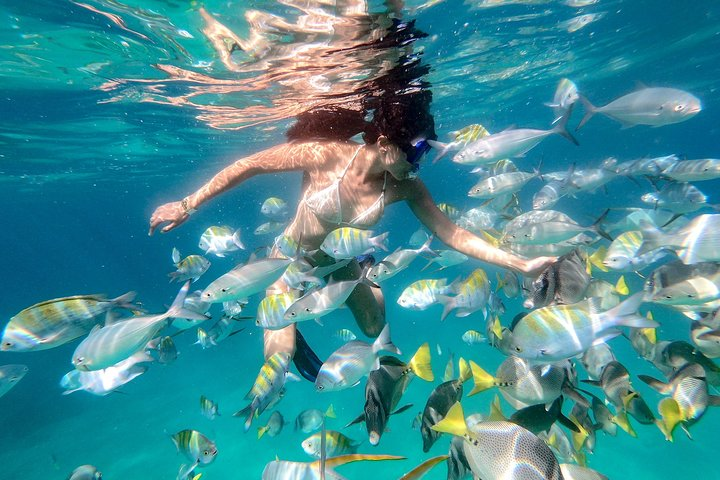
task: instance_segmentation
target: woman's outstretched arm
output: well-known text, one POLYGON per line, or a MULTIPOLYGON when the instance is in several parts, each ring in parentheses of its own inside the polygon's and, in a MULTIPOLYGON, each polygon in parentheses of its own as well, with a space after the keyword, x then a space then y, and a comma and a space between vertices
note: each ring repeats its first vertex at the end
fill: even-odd
POLYGON ((154 230, 164 223, 168 223, 160 231, 164 233, 184 223, 192 212, 211 199, 233 188, 249 178, 258 174, 310 169, 321 161, 323 146, 316 143, 304 143, 300 144, 284 144, 270 148, 247 157, 238 160, 222 170, 195 192, 180 201, 172 202, 162 205, 155 210, 150 219, 150 226, 149 235, 153 234, 154 230))
POLYGON ((523 274, 531 276, 538 274, 555 261, 556 257, 540 257, 532 259, 526 259, 500 249, 496 247, 470 232, 455 225, 435 204, 426 186, 419 180, 404 182, 401 188, 404 197, 413 212, 426 227, 443 242, 452 248, 467 255, 504 268, 508 268, 523 274))

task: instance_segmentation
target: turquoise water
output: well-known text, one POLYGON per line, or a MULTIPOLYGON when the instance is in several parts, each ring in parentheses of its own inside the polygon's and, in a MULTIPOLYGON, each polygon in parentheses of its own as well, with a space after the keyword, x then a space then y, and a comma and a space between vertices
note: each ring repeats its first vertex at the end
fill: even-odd
MULTIPOLYGON (((3 320, 40 301, 69 295, 105 293, 112 298, 133 289, 149 312, 163 311, 178 289, 167 281, 173 246, 185 254, 198 253, 197 240, 207 226, 226 224, 241 228, 249 250, 269 244, 271 237, 251 234, 263 220, 258 208, 272 194, 296 203, 300 190, 300 175, 284 174, 256 177, 204 207, 185 226, 165 235, 147 237, 148 218, 157 205, 184 197, 232 160, 281 142, 297 100, 287 82, 259 82, 278 66, 236 58, 248 67, 233 72, 223 65, 203 33, 198 3, 164 1, 12 2, 0 5, 0 89, 0 218, 5 233, 0 238, 4 269, 0 314, 3 320), (167 65, 207 76, 194 81, 171 78, 167 65)), ((495 132, 512 125, 545 128, 553 118, 547 103, 561 77, 570 78, 597 105, 634 90, 637 84, 675 87, 692 92, 702 100, 704 110, 688 122, 657 128, 638 127, 626 130, 600 115, 577 133, 580 148, 553 137, 516 162, 526 171, 543 159, 543 170, 565 170, 573 161, 578 168, 591 167, 610 155, 622 160, 673 153, 690 159, 718 157, 720 5, 710 0, 693 2, 692 7, 672 0, 602 1, 579 10, 556 1, 517 1, 497 6, 447 1, 432 5, 406 3, 403 13, 430 35, 414 44, 430 65, 436 127, 440 137, 471 123, 482 123, 495 132), (603 14, 581 29, 570 32, 563 22, 582 14, 603 14)), ((0 464, 7 479, 64 478, 77 464, 97 464, 106 478, 171 479, 185 459, 176 452, 168 434, 187 428, 197 429, 218 442, 218 460, 202 470, 204 479, 259 479, 264 465, 275 458, 309 461, 299 444, 306 436, 292 431, 292 423, 277 437, 258 440, 230 413, 239 410, 262 362, 262 333, 251 326, 212 349, 200 350, 192 329, 175 339, 181 356, 170 366, 157 365, 113 395, 97 397, 81 392, 63 397, 58 380, 73 367, 69 361, 77 342, 37 353, 0 353, 0 364, 22 363, 30 367, 27 376, 0 401, 0 464), (219 402, 221 417, 211 421, 199 415, 200 394, 219 402)), ((720 478, 713 468, 720 414, 712 408, 692 430, 693 441, 677 431, 674 443, 666 442, 656 427, 635 425, 639 438, 599 436, 588 464, 611 478, 720 478)), ((423 341, 431 341, 435 377, 441 377, 450 351, 493 371, 503 357, 487 345, 468 347, 459 338, 465 330, 483 326, 481 315, 440 322, 440 306, 419 313, 402 310, 394 301, 407 284, 426 275, 418 262, 383 286, 394 339, 407 358, 423 341)), ((345 477, 395 479, 429 456, 445 453, 450 440, 443 438, 424 456, 419 431, 410 429, 413 415, 421 410, 433 386, 415 378, 403 400, 415 406, 392 420, 378 448, 363 442, 359 452, 403 455, 404 461, 340 467, 345 477)), ((302 409, 334 407, 339 417, 327 426, 338 429, 361 412, 364 400, 361 386, 338 393, 316 394, 309 382, 292 383, 278 408, 289 423, 302 409)), ((638 198, 652 187, 620 178, 609 184, 607 190, 563 200, 557 208, 586 223, 608 207, 643 206, 638 198)), ((421 176, 437 200, 466 209, 478 204, 465 195, 474 181, 467 168, 446 161, 422 167, 421 176)), ((298 11, 286 4, 212 1, 201 5, 242 38, 249 32, 242 13, 251 8, 295 20, 298 11)), ((357 329, 347 310, 340 310, 320 325, 305 325, 302 331, 323 359, 341 344, 328 334, 342 327, 357 329)), ((420 224, 405 205, 390 206, 377 230, 390 232, 391 249, 404 245, 420 224)), ((611 341, 617 357, 633 373, 633 383, 654 409, 659 397, 634 376, 640 373, 661 375, 634 353, 623 338, 611 341)), ((653 308, 663 339, 688 339, 688 320, 667 309, 653 308)), ((200 287, 248 257, 246 251, 227 259, 215 258, 200 287)), ((493 391, 463 400, 465 410, 487 412, 493 391)), ((521 205, 527 209, 541 183, 534 181, 521 192, 521 205)), ((472 260, 445 273, 451 279, 484 265, 472 260)), ((711 203, 719 203, 716 181, 699 183, 711 203)), ((343 89, 355 79, 327 76, 334 89, 343 89)), ((506 325, 521 306, 518 300, 507 302, 506 325)), ((357 441, 367 438, 363 426, 345 431, 357 441)), ((300 35, 282 40, 293 47, 309 40, 300 35)), ((425 478, 445 478, 445 466, 439 466, 425 478)), ((641 288, 642 278, 627 276, 632 291, 641 288)), ((252 298, 248 311, 253 312, 259 298, 252 298)), ((269 411, 255 423, 265 424, 269 411)), ((496 269, 486 266, 491 279, 496 269)), ((372 12, 385 8, 373 3, 372 12)))

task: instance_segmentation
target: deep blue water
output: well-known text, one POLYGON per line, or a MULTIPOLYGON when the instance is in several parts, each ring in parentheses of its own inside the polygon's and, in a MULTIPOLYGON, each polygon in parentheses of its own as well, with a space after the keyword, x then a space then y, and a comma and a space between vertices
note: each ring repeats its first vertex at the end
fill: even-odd
MULTIPOLYGON (((0 8, 0 206, 0 249, 3 253, 2 323, 28 306, 51 298, 101 292, 113 297, 133 289, 150 312, 163 311, 179 287, 167 282, 173 246, 185 254, 198 253, 198 239, 207 226, 227 224, 240 228, 251 249, 266 245, 271 239, 251 234, 263 220, 258 209, 265 198, 277 194, 294 206, 301 190, 299 174, 285 174, 254 178, 202 208, 185 226, 165 235, 147 236, 148 218, 156 206, 186 196, 231 161, 282 141, 287 119, 238 130, 214 128, 200 116, 206 109, 170 105, 164 100, 184 95, 197 85, 162 81, 167 77, 152 65, 169 64, 222 79, 233 79, 200 31, 202 23, 195 4, 143 0, 134 2, 94 1, 83 4, 44 1, 8 2, 0 8), (86 7, 121 16, 125 29, 86 7), (125 85, 105 91, 98 88, 110 79, 126 79, 125 85), (207 70, 198 62, 215 62, 207 70)), ((675 153, 688 159, 717 157, 720 119, 720 5, 711 0, 692 2, 605 0, 579 10, 557 2, 526 2, 483 9, 475 2, 448 1, 415 12, 416 2, 404 9, 430 37, 415 43, 432 70, 427 79, 433 84, 436 128, 441 137, 470 123, 481 123, 494 132, 512 125, 545 128, 553 118, 547 106, 561 77, 570 78, 598 106, 635 89, 638 83, 690 90, 702 100, 704 110, 688 122, 657 128, 639 127, 625 130, 600 114, 577 133, 579 148, 558 137, 549 139, 516 163, 527 171, 542 160, 544 170, 590 167, 611 155, 621 160, 675 153), (575 33, 558 28, 559 22, 584 13, 605 14, 575 33)), ((258 439, 230 414, 240 408, 261 364, 262 333, 251 326, 212 349, 200 350, 192 329, 176 339, 181 355, 172 366, 156 366, 115 394, 100 398, 80 392, 64 397, 57 381, 72 368, 70 357, 78 342, 36 353, 0 353, 0 364, 25 363, 29 374, 0 401, 0 464, 6 478, 63 478, 78 464, 93 463, 104 472, 104 478, 171 479, 182 462, 167 434, 195 427, 216 441, 220 452, 215 463, 202 470, 206 479, 259 478, 264 465, 275 458, 309 461, 299 444, 305 437, 288 426, 279 437, 258 439), (212 422, 199 415, 198 400, 201 393, 219 402, 222 416, 212 422)), ((711 408, 692 430, 693 442, 677 431, 674 444, 665 441, 656 427, 635 425, 640 437, 598 435, 597 447, 587 464, 612 478, 716 478, 713 459, 720 414, 711 408)), ((481 315, 440 322, 440 306, 421 312, 404 311, 394 302, 406 285, 423 276, 419 262, 384 285, 393 337, 407 358, 423 341, 431 341, 435 375, 441 377, 450 351, 493 370, 503 357, 486 345, 469 348, 459 338, 466 329, 482 327, 481 315)), ((392 420, 378 448, 364 441, 359 451, 407 456, 403 462, 343 466, 339 471, 352 480, 368 474, 393 480, 428 456, 445 453, 449 439, 441 439, 428 455, 422 455, 420 433, 410 428, 413 415, 421 409, 433 386, 416 379, 406 395, 414 408, 392 420)), ((306 382, 288 385, 288 393, 278 407, 290 423, 303 408, 325 408, 332 402, 339 417, 328 426, 338 429, 363 409, 362 387, 320 395, 306 382)), ((557 207, 584 224, 609 207, 642 206, 639 196, 652 188, 619 178, 599 192, 562 200, 557 207)), ((465 194, 474 181, 467 168, 445 161, 420 169, 437 202, 447 202, 465 209, 477 204, 465 194)), ((291 8, 270 2, 207 2, 203 6, 242 36, 248 30, 241 13, 250 7, 290 16, 291 8)), ((342 327, 357 329, 346 309, 325 318, 325 326, 306 325, 303 332, 324 358, 341 344, 328 334, 342 327)), ((404 244, 420 224, 405 205, 393 205, 375 230, 390 231, 391 250, 404 244)), ((654 410, 660 397, 635 377, 639 372, 661 377, 620 338, 611 341, 617 356, 633 373, 633 382, 654 410)), ((228 94, 207 93, 197 102, 204 107, 268 102, 275 92, 272 88, 228 94)), ((663 339, 687 338, 688 320, 673 311, 653 307, 663 339)), ((216 258, 199 287, 248 257, 246 251, 227 259, 216 258)), ((494 280, 496 268, 472 260, 443 274, 451 279, 482 266, 494 280)), ((493 391, 463 400, 465 410, 487 412, 493 391)), ((713 203, 720 203, 717 181, 697 183, 713 203)), ((540 184, 536 179, 520 195, 525 210, 540 184)), ((521 307, 517 300, 509 302, 505 325, 521 307)), ((642 288, 642 278, 626 275, 632 291, 642 288)), ((348 434, 359 441, 366 437, 363 428, 350 428, 348 434)), ((427 478, 445 478, 445 466, 439 466, 427 478)), ((261 73, 244 71, 236 76, 245 80, 261 73)), ((260 298, 253 298, 248 311, 252 312, 260 298)), ((268 412, 255 423, 265 424, 268 412)))

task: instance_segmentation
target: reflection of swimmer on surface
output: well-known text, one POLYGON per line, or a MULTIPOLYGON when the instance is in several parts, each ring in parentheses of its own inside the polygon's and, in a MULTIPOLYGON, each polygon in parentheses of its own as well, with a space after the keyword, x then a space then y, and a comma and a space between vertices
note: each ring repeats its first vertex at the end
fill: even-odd
MULTIPOLYGON (((554 258, 544 257, 528 260, 499 249, 456 225, 438 209, 424 183, 413 175, 421 158, 429 148, 424 140, 436 138, 433 118, 429 111, 432 95, 418 78, 428 70, 417 58, 402 57, 398 65, 385 75, 361 85, 366 97, 358 102, 355 95, 343 104, 339 99, 336 105, 310 109, 297 117, 297 121, 287 132, 288 142, 238 160, 224 169, 198 190, 181 201, 172 202, 158 207, 150 218, 150 233, 163 224, 162 232, 166 232, 184 223, 192 212, 211 199, 257 174, 287 171, 304 171, 303 192, 295 217, 284 233, 302 244, 305 250, 317 250, 328 233, 339 226, 370 228, 380 220, 387 205, 404 200, 419 220, 442 241, 455 250, 483 261, 526 274, 541 272, 554 258), (356 143, 350 139, 361 132, 365 143, 356 143)), ((375 338, 385 325, 384 301, 380 290, 360 283, 346 302, 364 334, 375 338)), ((265 330, 265 357, 280 351, 294 352, 296 340, 295 324, 280 330, 265 330)), ((357 278, 361 270, 356 260, 332 274, 335 280, 357 278)), ((271 289, 274 293, 290 290, 280 279, 271 289)), ((395 29, 414 29, 412 24, 395 23, 395 29)), ((304 342, 298 335, 298 346, 304 350, 304 342)))

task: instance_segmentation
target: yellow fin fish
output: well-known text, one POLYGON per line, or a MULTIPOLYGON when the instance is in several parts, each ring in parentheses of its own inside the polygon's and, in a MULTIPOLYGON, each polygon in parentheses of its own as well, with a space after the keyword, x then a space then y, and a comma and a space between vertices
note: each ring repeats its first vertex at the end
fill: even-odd
POLYGON ((431 357, 429 343, 427 342, 421 345, 408 364, 411 369, 417 376, 426 381, 430 382, 434 381, 434 376, 431 365, 431 357))
POLYGON ((623 274, 618 280, 615 286, 615 291, 620 294, 623 295, 628 295, 629 293, 629 289, 627 285, 623 274))

